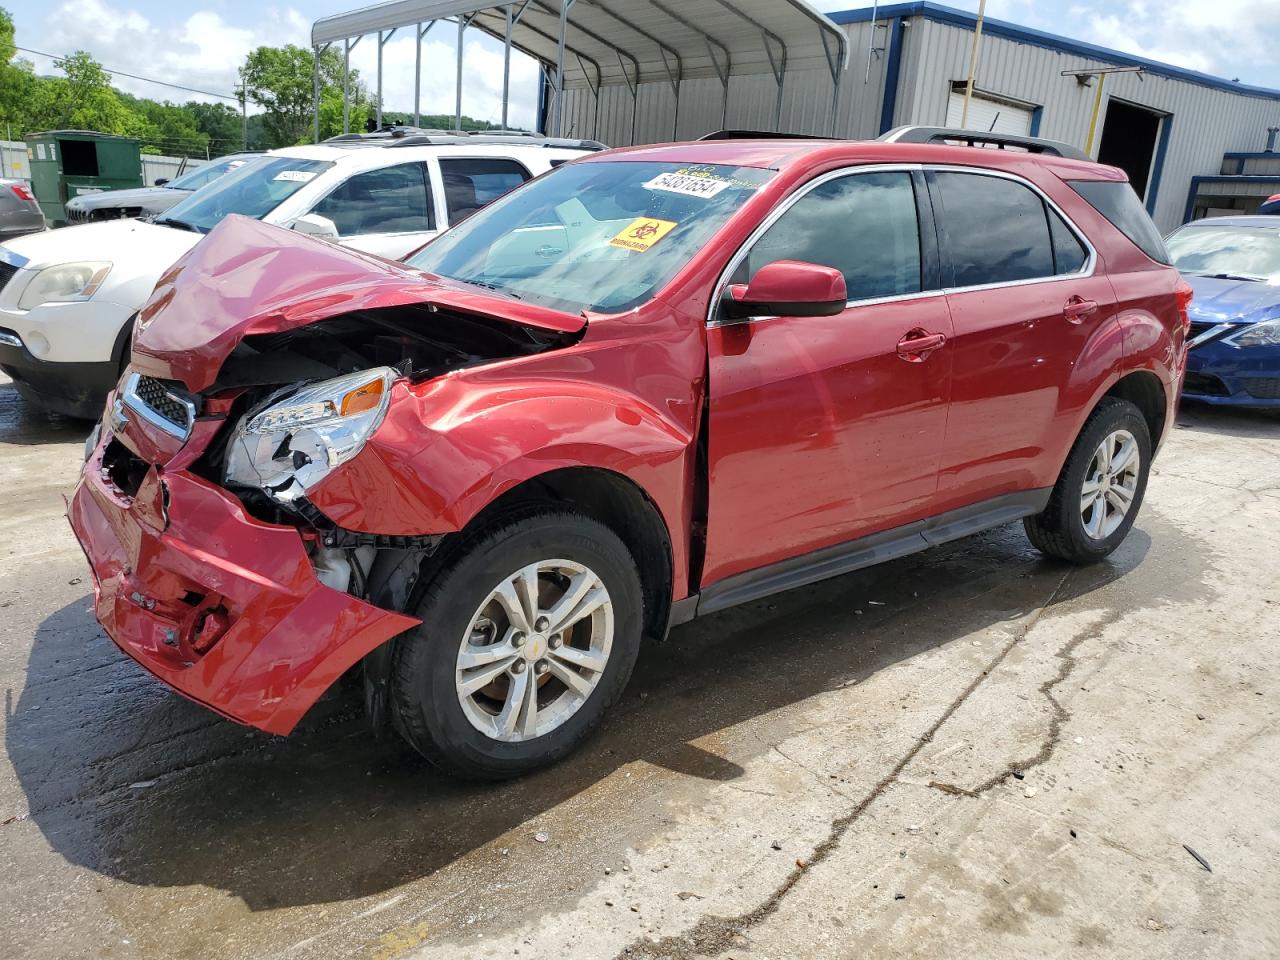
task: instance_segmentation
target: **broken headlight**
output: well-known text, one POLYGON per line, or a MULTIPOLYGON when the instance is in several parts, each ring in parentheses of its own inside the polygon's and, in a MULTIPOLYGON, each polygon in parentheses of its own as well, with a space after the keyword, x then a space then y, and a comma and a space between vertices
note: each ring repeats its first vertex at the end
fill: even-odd
POLYGON ((304 493, 335 468, 355 457, 383 420, 389 405, 391 384, 401 375, 390 367, 379 367, 307 386, 240 421, 229 443, 224 482, 230 485, 258 487, 278 501, 290 501, 304 493))

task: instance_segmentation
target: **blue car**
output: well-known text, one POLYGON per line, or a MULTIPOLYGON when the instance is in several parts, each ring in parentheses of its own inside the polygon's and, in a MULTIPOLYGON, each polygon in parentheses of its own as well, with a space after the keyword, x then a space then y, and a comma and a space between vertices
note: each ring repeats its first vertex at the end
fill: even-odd
POLYGON ((1257 408, 1280 407, 1280 218, 1273 216, 1241 216, 1204 219, 1183 225, 1165 240, 1174 264, 1194 288, 1187 370, 1183 391, 1184 399, 1222 405, 1257 408))

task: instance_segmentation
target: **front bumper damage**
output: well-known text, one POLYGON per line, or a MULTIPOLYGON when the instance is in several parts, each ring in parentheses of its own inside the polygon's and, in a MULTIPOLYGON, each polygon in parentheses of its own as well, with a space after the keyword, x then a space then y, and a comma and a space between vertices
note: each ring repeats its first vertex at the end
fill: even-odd
POLYGON ((115 486, 101 467, 103 455, 112 434, 104 430, 69 504, 68 517, 92 568, 97 618, 118 647, 159 679, 187 697, 231 719, 276 734, 287 734, 338 677, 383 643, 420 622, 414 618, 379 608, 319 582, 299 530, 251 518, 231 494, 189 472, 152 466, 132 498, 115 486))

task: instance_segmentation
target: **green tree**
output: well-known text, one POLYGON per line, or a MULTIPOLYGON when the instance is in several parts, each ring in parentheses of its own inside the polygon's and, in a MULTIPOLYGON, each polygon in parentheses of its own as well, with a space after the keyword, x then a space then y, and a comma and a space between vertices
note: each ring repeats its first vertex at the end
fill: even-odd
POLYGON ((194 119, 197 129, 208 137, 210 156, 215 157, 239 151, 244 148, 244 125, 242 116, 238 110, 225 103, 202 103, 193 101, 187 103, 184 108, 194 119))
MULTIPOLYGON (((310 141, 313 121, 313 75, 314 59, 312 51, 291 44, 283 47, 260 47, 250 53, 240 73, 250 99, 264 108, 264 126, 271 148, 310 141)), ((322 137, 341 130, 342 57, 334 50, 327 50, 320 56, 320 67, 322 137), (335 90, 336 94, 336 131, 334 125, 335 90)), ((362 129, 368 112, 369 98, 355 71, 351 71, 349 82, 351 90, 351 123, 353 129, 362 129)))

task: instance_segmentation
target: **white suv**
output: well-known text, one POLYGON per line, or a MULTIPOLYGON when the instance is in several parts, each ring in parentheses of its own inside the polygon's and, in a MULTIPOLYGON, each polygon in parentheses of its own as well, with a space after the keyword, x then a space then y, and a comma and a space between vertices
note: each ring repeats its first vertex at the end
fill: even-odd
POLYGON ((391 259, 403 257, 446 228, 530 178, 601 146, 594 143, 505 136, 405 136, 398 138, 354 138, 272 151, 211 183, 151 220, 118 220, 82 225, 0 243, 0 366, 24 396, 60 413, 96 418, 127 357, 132 320, 165 270, 228 214, 240 214, 334 240, 338 243, 391 259))

